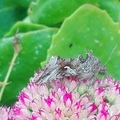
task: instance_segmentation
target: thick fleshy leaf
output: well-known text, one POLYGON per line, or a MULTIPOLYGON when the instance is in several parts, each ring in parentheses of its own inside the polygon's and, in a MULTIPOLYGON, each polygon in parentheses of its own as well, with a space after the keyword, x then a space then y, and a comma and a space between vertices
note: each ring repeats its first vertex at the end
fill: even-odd
POLYGON ((7 5, 11 6, 15 6, 28 7, 29 5, 32 1, 37 1, 35 0, 3 0, 5 1, 7 5))
POLYGON ((5 1, 4 0, 0 0, 0 9, 2 9, 6 7, 5 1))
POLYGON ((96 7, 92 5, 88 4, 86 4, 81 7, 68 18, 65 20, 57 34, 53 36, 53 38, 51 46, 49 50, 48 51, 48 60, 52 55, 56 55, 64 57, 71 57, 75 58, 76 57, 80 54, 84 55, 84 52, 85 54, 87 50, 93 50, 93 54, 99 58, 104 65, 108 59, 108 61, 106 65, 108 69, 108 73, 109 73, 116 77, 116 78, 120 78, 119 70, 120 68, 119 60, 120 54, 120 41, 119 43, 120 37, 120 28, 119 23, 115 23, 109 16, 107 12, 96 7), (116 46, 116 48, 113 52, 113 50, 116 46))
POLYGON ((9 30, 15 22, 24 18, 26 14, 26 11, 25 13, 24 9, 12 7, 2 7, 4 8, 0 9, 0 38, 2 38, 6 32, 10 31, 9 30))
MULTIPOLYGON (((13 68, 8 81, 10 84, 6 86, 6 88, 3 97, 2 102, 4 102, 7 104, 11 104, 11 102, 13 103, 20 90, 28 83, 30 77, 33 76, 34 72, 40 68, 40 62, 46 59, 46 56, 47 50, 50 46, 52 37, 52 35, 56 33, 57 30, 55 29, 54 29, 49 28, 41 30, 33 31, 25 33, 18 34, 18 37, 20 40, 23 48, 18 57, 13 68)), ((10 38, 5 38, 1 40, 0 45, 0 80, 3 81, 4 79, 13 56, 13 47, 12 42, 14 38, 12 37, 10 38)))
POLYGON ((31 31, 33 31, 43 29, 48 27, 42 25, 30 23, 22 22, 17 22, 11 29, 6 35, 5 33, 5 37, 7 37, 14 36, 14 35, 16 32, 17 31, 20 33, 25 33, 31 31))
POLYGON ((30 19, 35 23, 38 23, 48 25, 50 26, 53 25, 60 23, 67 17, 73 13, 77 8, 83 4, 87 3, 96 4, 97 4, 97 0, 83 0, 85 1, 79 0, 48 0, 50 1, 44 0, 38 0, 36 3, 34 2, 31 4, 28 11, 30 19))
POLYGON ((99 0, 99 2, 98 3, 100 8, 106 10, 109 14, 112 19, 117 22, 118 21, 120 20, 120 1, 118 0, 99 0))

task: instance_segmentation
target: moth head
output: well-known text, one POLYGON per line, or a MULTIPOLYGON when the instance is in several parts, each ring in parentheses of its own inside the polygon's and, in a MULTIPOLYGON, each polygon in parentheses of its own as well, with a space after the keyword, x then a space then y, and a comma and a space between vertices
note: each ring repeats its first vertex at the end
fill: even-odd
POLYGON ((76 76, 77 74, 74 68, 73 70, 70 66, 67 65, 62 68, 61 69, 61 75, 65 77, 72 76, 76 76))

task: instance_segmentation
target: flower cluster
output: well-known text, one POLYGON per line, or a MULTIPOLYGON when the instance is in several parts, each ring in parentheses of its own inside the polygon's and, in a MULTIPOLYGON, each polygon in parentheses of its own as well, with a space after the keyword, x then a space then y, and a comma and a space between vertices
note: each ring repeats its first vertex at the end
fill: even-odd
POLYGON ((0 107, 0 120, 14 120, 12 117, 11 111, 9 107, 8 109, 5 105, 5 107, 0 107))
POLYGON ((0 120, 120 120, 120 83, 116 81, 111 77, 106 77, 104 80, 96 79, 94 85, 92 86, 88 86, 84 83, 80 84, 78 78, 76 77, 71 77, 73 76, 61 79, 55 80, 54 80, 50 82, 42 84, 37 84, 33 82, 32 81, 33 78, 31 78, 30 82, 27 87, 23 89, 18 97, 18 101, 10 108, 2 107, 0 109, 0 120))

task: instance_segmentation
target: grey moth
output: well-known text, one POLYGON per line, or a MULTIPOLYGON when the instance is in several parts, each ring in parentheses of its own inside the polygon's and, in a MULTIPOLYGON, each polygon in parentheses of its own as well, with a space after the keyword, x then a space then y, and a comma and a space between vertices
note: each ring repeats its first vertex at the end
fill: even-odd
POLYGON ((94 81, 96 76, 99 74, 105 75, 107 71, 106 67, 101 63, 99 59, 92 54, 92 51, 86 51, 87 57, 85 58, 81 55, 76 58, 63 58, 55 56, 52 56, 49 61, 46 65, 40 72, 40 73, 36 75, 33 79, 34 82, 37 83, 45 83, 54 80, 60 79, 65 77, 76 76, 79 78, 79 82, 80 82, 86 79, 88 82, 88 84, 92 84, 94 81))

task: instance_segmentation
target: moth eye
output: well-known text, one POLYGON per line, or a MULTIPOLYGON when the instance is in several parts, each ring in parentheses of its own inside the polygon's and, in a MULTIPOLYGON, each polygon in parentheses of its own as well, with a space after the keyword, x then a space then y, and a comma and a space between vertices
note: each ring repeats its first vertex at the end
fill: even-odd
POLYGON ((66 70, 70 68, 69 66, 66 66, 62 69, 66 70))

